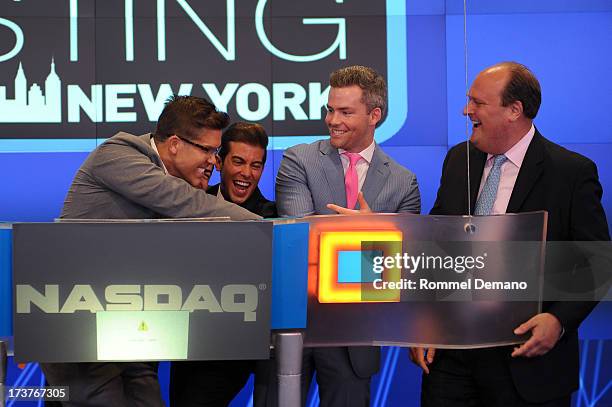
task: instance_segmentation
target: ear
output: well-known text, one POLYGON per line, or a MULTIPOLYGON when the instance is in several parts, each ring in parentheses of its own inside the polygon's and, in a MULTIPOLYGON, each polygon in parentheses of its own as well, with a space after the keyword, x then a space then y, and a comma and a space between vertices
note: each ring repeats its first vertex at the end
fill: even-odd
POLYGON ((215 160, 215 167, 218 172, 221 172, 222 166, 222 161, 219 155, 216 155, 215 160))
POLYGON ((375 107, 370 113, 370 125, 376 126, 382 117, 382 112, 380 108, 379 107, 375 107))
POLYGON ((168 144, 168 150, 171 154, 176 155, 178 152, 180 141, 180 139, 175 135, 171 135, 166 141, 168 144))
POLYGON ((509 106, 510 110, 510 117, 512 121, 516 121, 517 120, 521 117, 523 116, 523 107, 522 102, 518 101, 515 101, 509 106))

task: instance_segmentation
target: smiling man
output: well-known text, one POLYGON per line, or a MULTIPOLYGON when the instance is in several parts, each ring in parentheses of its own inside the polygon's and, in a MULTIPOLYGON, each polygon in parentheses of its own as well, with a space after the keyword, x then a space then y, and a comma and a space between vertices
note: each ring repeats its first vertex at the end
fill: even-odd
POLYGON ((262 125, 253 123, 237 122, 228 127, 223 133, 221 141, 221 147, 216 167, 221 176, 221 182, 216 185, 209 187, 208 192, 240 206, 265 218, 277 217, 275 204, 264 197, 258 187, 264 168, 267 156, 268 137, 262 125))
MULTIPOLYGON (((307 144, 301 144, 286 150, 278 172, 276 183, 276 193, 279 215, 283 217, 298 217, 310 215, 336 213, 326 206, 330 203, 353 209, 358 205, 358 192, 362 192, 372 211, 389 213, 406 212, 420 213, 420 196, 415 175, 386 155, 374 140, 375 129, 382 121, 387 111, 387 87, 384 78, 371 68, 360 66, 350 66, 333 72, 330 77, 331 90, 329 94, 325 122, 329 130, 329 139, 307 144)), ((303 383, 307 386, 316 370, 322 407, 337 406, 357 407, 369 405, 370 377, 378 371, 380 357, 379 348, 371 347, 327 348, 308 348, 304 350, 303 369, 303 383)), ((302 387, 302 398, 306 397, 307 387, 302 387)))
MULTIPOLYGON (((560 146, 543 137, 534 124, 542 98, 540 85, 535 75, 525 66, 516 62, 502 62, 479 72, 468 93, 469 101, 464 111, 473 123, 470 144, 463 142, 450 149, 444 161, 441 180, 435 204, 431 211, 432 215, 492 215, 546 210, 549 214, 546 232, 548 241, 610 241, 606 217, 601 204, 602 191, 595 164, 587 158, 560 146), (470 158, 468 184, 467 165, 468 153, 470 158), (470 184, 471 201, 466 196, 470 184)), ((547 301, 542 304, 542 311, 514 329, 516 335, 529 334, 529 339, 521 345, 464 350, 411 348, 411 359, 424 370, 421 399, 423 407, 464 406, 570 407, 572 392, 578 388, 578 327, 594 307, 596 302, 568 301, 547 301)), ((590 278, 583 265, 568 262, 560 269, 546 268, 544 273, 565 273, 576 276, 577 282, 586 281, 590 278)))
MULTIPOLYGON (((137 219, 227 216, 235 220, 258 219, 258 216, 236 205, 216 199, 205 192, 221 140, 221 130, 227 126, 229 119, 225 113, 218 112, 213 104, 204 99, 191 96, 175 96, 170 99, 159 117, 155 133, 137 136, 121 132, 110 138, 94 150, 79 169, 68 192, 61 215, 65 219, 137 219)), ((49 385, 70 387, 70 402, 66 405, 125 406, 163 406, 157 375, 157 363, 130 362, 126 363, 67 363, 41 364, 49 385)), ((152 254, 144 252, 134 256, 147 256, 152 254)))

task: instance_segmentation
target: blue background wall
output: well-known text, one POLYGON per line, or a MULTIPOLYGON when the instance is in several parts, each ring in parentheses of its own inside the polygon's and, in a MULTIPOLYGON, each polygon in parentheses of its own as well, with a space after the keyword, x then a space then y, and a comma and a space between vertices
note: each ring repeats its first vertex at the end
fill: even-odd
MULTIPOLYGON (((468 2, 468 82, 485 66, 504 60, 516 60, 529 66, 540 79, 543 91, 543 103, 535 124, 543 135, 596 161, 604 190, 603 203, 610 223, 612 216, 612 110, 612 52, 612 2, 608 0, 540 0, 536 2, 527 0, 497 1, 475 0, 468 2)), ((442 161, 448 148, 466 138, 465 120, 461 114, 466 94, 463 37, 463 2, 447 0, 407 0, 407 15, 392 18, 406 18, 408 114, 402 129, 382 146, 398 161, 415 172, 419 179, 423 201, 423 213, 432 207, 439 179, 442 161)), ((58 216, 64 197, 74 173, 87 155, 83 153, 24 153, 20 154, 0 154, 0 221, 48 221, 58 216)), ((581 406, 612 406, 612 355, 610 319, 612 307, 608 303, 600 305, 582 328, 583 387, 576 397, 575 404, 581 406)), ((372 391, 374 405, 405 406, 418 405, 420 376, 418 370, 409 363, 405 350, 385 349, 383 370, 374 380, 372 391)), ((261 184, 264 194, 272 199, 274 178, 283 152, 272 151, 261 184)), ((19 371, 12 367, 11 380, 21 377, 34 384, 40 381, 39 373, 33 370, 19 371)), ((234 405, 249 403, 246 390, 234 405)))

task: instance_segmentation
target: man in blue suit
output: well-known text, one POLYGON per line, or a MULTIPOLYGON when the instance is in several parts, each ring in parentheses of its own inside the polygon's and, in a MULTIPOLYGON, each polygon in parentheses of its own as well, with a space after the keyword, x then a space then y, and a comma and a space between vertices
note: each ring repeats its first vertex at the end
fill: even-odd
MULTIPOLYGON (((386 115, 387 88, 384 78, 371 68, 360 66, 351 66, 333 72, 330 77, 331 90, 329 94, 325 121, 331 138, 309 144, 301 144, 286 150, 276 178, 276 193, 278 212, 281 217, 298 217, 310 215, 335 213, 326 206, 331 203, 351 209, 358 207, 357 197, 360 190, 373 212, 395 213, 400 212, 420 213, 420 195, 415 175, 386 155, 374 140, 375 129, 386 115)), ((335 347, 331 348, 311 348, 304 351, 303 369, 304 385, 301 393, 304 399, 315 368, 322 407, 335 406, 359 407, 369 405, 370 377, 379 370, 380 355, 378 347, 335 347)))

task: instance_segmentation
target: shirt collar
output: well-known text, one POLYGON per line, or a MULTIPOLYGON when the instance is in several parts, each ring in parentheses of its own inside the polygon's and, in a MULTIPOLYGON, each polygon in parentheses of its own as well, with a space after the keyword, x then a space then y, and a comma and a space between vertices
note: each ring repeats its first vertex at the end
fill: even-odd
MULTIPOLYGON (((371 144, 359 153, 359 154, 368 164, 371 163, 376 145, 375 141, 373 140, 371 144)), ((342 158, 342 154, 347 150, 341 149, 339 147, 338 151, 342 158)))
POLYGON ((162 168, 165 174, 168 174, 168 172, 162 159, 156 146, 153 135, 152 137, 151 135, 150 142, 151 146, 155 152, 160 158, 160 161, 162 165, 162 168))
MULTIPOLYGON (((535 128, 533 123, 529 131, 513 146, 504 154, 508 159, 511 162, 517 167, 520 168, 525 156, 529 145, 534 136, 535 132, 535 128)), ((488 154, 487 161, 489 161, 493 156, 492 154, 488 154)))

